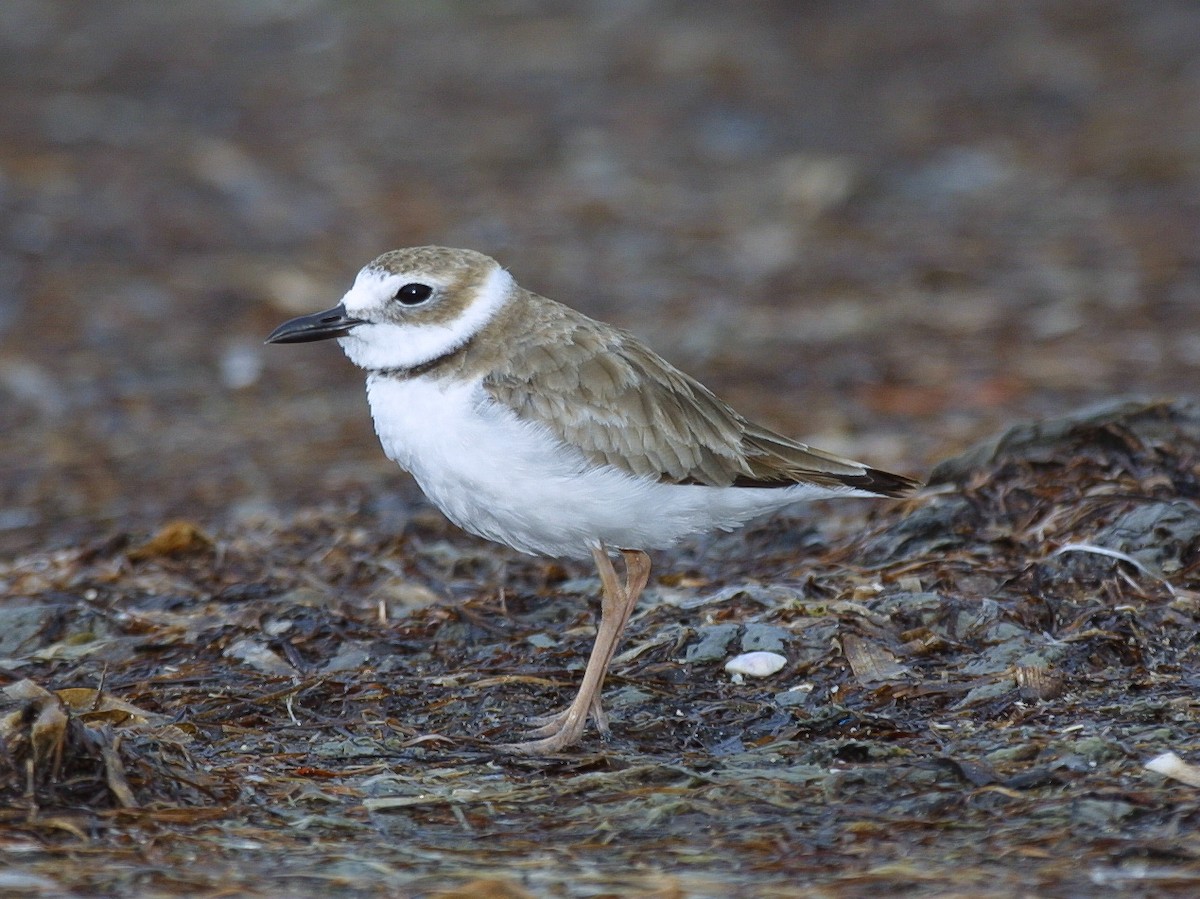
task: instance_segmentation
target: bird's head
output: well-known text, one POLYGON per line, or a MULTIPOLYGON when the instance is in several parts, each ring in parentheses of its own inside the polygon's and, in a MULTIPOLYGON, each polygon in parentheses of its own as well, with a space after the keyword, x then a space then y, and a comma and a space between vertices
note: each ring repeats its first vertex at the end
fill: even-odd
POLYGON ((403 369, 418 366, 444 355, 467 343, 512 297, 515 287, 512 277, 494 259, 474 251, 436 247, 418 247, 387 252, 363 268, 341 302, 331 309, 286 321, 272 332, 266 343, 297 343, 336 338, 352 362, 367 370, 403 369))

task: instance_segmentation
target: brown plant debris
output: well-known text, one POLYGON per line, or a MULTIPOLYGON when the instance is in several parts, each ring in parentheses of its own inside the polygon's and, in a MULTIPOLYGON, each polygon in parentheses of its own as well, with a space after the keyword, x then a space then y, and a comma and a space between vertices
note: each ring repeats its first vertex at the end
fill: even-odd
MULTIPOLYGON (((636 614, 608 687, 614 736, 551 759, 514 759, 491 749, 520 713, 535 714, 572 692, 595 621, 588 604, 597 587, 584 569, 519 556, 461 535, 437 516, 414 514, 398 532, 383 526, 369 507, 335 507, 219 532, 204 556, 149 552, 133 563, 119 540, 0 566, 0 662, 7 673, 0 716, 0 789, 7 807, 0 839, 28 845, 49 865, 75 850, 146 860, 123 842, 230 859, 247 878, 268 858, 285 859, 295 894, 337 887, 368 894, 484 884, 496 895, 607 890, 682 895, 737 892, 738 884, 902 884, 985 890, 982 839, 1025 861, 1021 883, 1087 884, 1121 875, 1132 858, 1160 884, 1200 886, 1200 849, 1186 836, 1200 821, 1200 797, 1186 784, 1198 757, 1197 644, 1200 618, 1200 408, 1180 402, 1126 404, 1038 426, 1023 426, 939 468, 934 484, 917 499, 869 510, 870 521, 815 537, 786 517, 676 553, 636 614), (724 672, 727 659, 754 651, 783 656, 780 672, 743 681, 724 672), (1145 762, 1170 751, 1181 758, 1169 771, 1145 762), (561 861, 535 865, 529 860, 551 850, 561 861), (417 592, 432 598, 413 604, 392 598, 417 592), (971 858, 973 876, 950 874, 971 858)), ((210 886, 229 874, 202 864, 192 875, 210 886)), ((93 870, 75 883, 113 883, 93 870)))

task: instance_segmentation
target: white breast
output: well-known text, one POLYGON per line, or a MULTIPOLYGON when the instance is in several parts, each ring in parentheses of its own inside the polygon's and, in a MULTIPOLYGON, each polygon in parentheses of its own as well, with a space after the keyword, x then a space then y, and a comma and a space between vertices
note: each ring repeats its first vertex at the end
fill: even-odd
POLYGON ((412 473, 427 496, 445 515, 465 530, 528 553, 585 558, 597 543, 624 548, 649 549, 666 547, 687 536, 715 528, 733 528, 756 516, 801 500, 855 491, 840 491, 806 485, 783 488, 723 488, 664 484, 634 477, 612 467, 592 465, 579 451, 562 443, 542 426, 521 421, 511 411, 491 400, 479 382, 443 382, 428 378, 401 379, 372 375, 367 380, 367 392, 375 427, 387 456, 412 473))

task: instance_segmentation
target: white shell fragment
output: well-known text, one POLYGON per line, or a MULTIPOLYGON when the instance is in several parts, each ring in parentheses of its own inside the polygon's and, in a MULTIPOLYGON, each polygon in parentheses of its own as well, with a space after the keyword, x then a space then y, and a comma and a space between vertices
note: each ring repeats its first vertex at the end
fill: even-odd
POLYGON ((733 675, 743 675, 753 677, 767 677, 781 670, 787 663, 786 657, 777 653, 765 651, 755 651, 740 654, 730 659, 724 666, 725 671, 733 675))
POLYGON ((1200 767, 1186 762, 1176 754, 1168 751, 1145 763, 1147 769, 1194 787, 1200 787, 1200 767))

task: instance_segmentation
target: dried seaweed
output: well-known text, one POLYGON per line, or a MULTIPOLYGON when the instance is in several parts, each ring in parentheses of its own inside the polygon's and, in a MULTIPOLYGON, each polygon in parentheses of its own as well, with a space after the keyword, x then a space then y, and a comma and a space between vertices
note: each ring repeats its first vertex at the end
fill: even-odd
MULTIPOLYGON (((982 896, 1002 866, 1006 888, 1088 890, 1097 882, 1127 884, 1135 867, 1158 888, 1184 890, 1200 880, 1200 859, 1186 832, 1200 820, 1200 803, 1189 787, 1146 770, 1146 761, 1170 751, 1194 763, 1200 594, 1192 483, 1200 462, 1200 410, 1183 403, 1128 406, 1042 431, 1034 442, 1009 436, 940 469, 953 483, 887 509, 808 555, 767 551, 788 519, 751 531, 743 555, 696 556, 687 579, 666 576, 636 613, 609 687, 614 735, 551 759, 510 758, 491 749, 522 715, 541 711, 571 693, 596 621, 584 598, 596 586, 576 571, 478 544, 432 517, 410 525, 397 541, 364 508, 338 507, 213 534, 203 541, 125 540, 4 565, 5 666, 25 678, 9 684, 0 729, 5 841, 34 846, 47 865, 86 846, 112 859, 123 839, 210 856, 246 872, 277 864, 291 891, 418 892, 454 883, 469 891, 733 893, 752 881, 764 896, 800 881, 832 888, 962 889, 982 896), (763 678, 729 677, 722 665, 740 652, 779 653, 784 668, 763 678), (1003 847, 1003 857, 988 861, 983 845, 1003 847)), ((215 863, 188 876, 168 863, 158 871, 163 890, 211 888, 231 871, 215 863)), ((72 882, 116 890, 116 881, 93 870, 72 882)))

